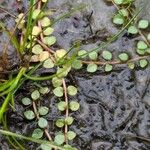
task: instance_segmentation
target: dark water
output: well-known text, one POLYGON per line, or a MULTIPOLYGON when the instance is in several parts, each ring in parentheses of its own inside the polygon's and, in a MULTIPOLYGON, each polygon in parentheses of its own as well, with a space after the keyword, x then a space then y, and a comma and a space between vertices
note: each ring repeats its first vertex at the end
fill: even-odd
MULTIPOLYGON (((150 79, 149 72, 150 74, 150 67, 144 70, 140 70, 138 67, 134 70, 130 70, 126 67, 120 67, 116 66, 114 70, 109 74, 104 73, 101 69, 93 75, 93 74, 86 73, 85 69, 77 72, 73 70, 68 78, 67 84, 73 84, 77 86, 79 90, 77 98, 81 105, 80 111, 69 114, 75 117, 75 121, 70 128, 77 133, 77 137, 71 144, 75 146, 80 150, 150 150, 150 144, 142 140, 134 138, 129 138, 124 134, 130 134, 142 136, 149 138, 150 136, 150 79)), ((61 14, 68 11, 73 7, 78 6, 82 3, 86 3, 88 6, 85 10, 79 11, 68 18, 62 20, 55 24, 55 35, 57 38, 57 46, 68 50, 75 41, 81 41, 81 48, 89 50, 97 46, 119 31, 111 22, 111 18, 115 10, 114 6, 108 5, 102 0, 76 0, 78 1, 70 0, 56 0, 48 3, 48 8, 52 8, 56 11, 52 17, 57 18, 61 14)), ((26 109, 21 104, 20 100, 22 96, 29 95, 34 88, 33 83, 27 82, 16 97, 16 113, 10 112, 8 114, 8 123, 10 130, 19 133, 30 136, 32 131, 36 126, 36 122, 28 123, 24 118, 22 112, 26 109)), ((118 40, 107 47, 107 49, 113 52, 114 56, 121 51, 127 51, 134 56, 135 54, 135 42, 141 37, 131 38, 127 37, 125 33, 119 40, 118 40)), ((54 122, 61 115, 56 106, 57 99, 51 93, 42 99, 42 104, 50 107, 50 113, 46 116, 50 124, 50 129, 52 136, 56 131, 60 131, 54 126, 54 122)), ((12 10, 12 6, 17 3, 13 1, 5 1, 5 7, 16 14, 22 9, 22 5, 15 5, 16 9, 12 10)), ((13 19, 1 12, 0 18, 6 22, 8 27, 11 28, 14 23, 13 19)), ((149 19, 149 4, 144 10, 141 16, 145 18, 149 19)), ((4 138, 1 138, 2 142, 1 147, 5 150, 9 149, 4 138)), ((147 0, 136 1, 136 7, 141 7, 147 0)), ((6 40, 5 35, 1 34, 0 46, 3 45, 3 40, 6 40)), ((14 57, 14 50, 10 46, 10 57, 14 57)), ((30 144, 30 149, 36 149, 34 145, 29 143, 29 145, 25 144, 27 148, 30 144)), ((27 7, 27 3, 23 4, 25 10, 27 7)), ((50 85, 47 82, 43 84, 50 85)))

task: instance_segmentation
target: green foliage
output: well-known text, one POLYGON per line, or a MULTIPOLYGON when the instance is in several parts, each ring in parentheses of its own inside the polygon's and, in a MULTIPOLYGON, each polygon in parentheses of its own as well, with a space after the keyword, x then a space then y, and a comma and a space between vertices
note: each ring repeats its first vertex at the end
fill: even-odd
POLYGON ((65 124, 70 125, 72 124, 74 120, 73 117, 66 117, 65 120, 65 124))
POLYGON ((48 68, 49 69, 54 67, 54 65, 53 61, 49 58, 50 59, 45 60, 43 64, 44 69, 45 68, 48 68))
POLYGON ((69 108, 73 111, 77 111, 80 107, 80 104, 79 103, 75 101, 71 101, 69 104, 69 108))
POLYGON ((105 70, 104 68, 105 72, 108 72, 112 71, 113 67, 112 65, 108 64, 105 65, 105 70))
POLYGON ((40 128, 36 128, 33 132, 32 134, 32 138, 38 139, 42 138, 43 134, 43 132, 40 128))
POLYGON ((58 145, 62 145, 65 141, 65 136, 61 133, 60 133, 56 135, 54 139, 54 142, 58 145))
POLYGON ((92 60, 96 60, 98 57, 98 53, 94 51, 90 53, 89 54, 89 58, 92 60))
POLYGON ((63 88, 61 87, 56 87, 53 91, 54 95, 58 97, 62 97, 63 95, 63 88))
POLYGON ((81 69, 83 65, 81 60, 74 60, 72 64, 72 68, 77 69, 81 69))
POLYGON ((85 58, 87 53, 85 50, 82 50, 78 51, 78 56, 82 57, 80 58, 85 58))
POLYGON ((26 119, 31 120, 35 118, 35 115, 33 111, 32 110, 28 110, 24 112, 24 115, 26 119))
POLYGON ((141 68, 145 68, 148 64, 148 61, 145 59, 141 59, 139 62, 139 64, 141 68))
POLYGON ((133 34, 137 34, 138 33, 138 29, 135 27, 137 26, 133 26, 133 25, 128 28, 128 33, 133 34))
POLYGON ((46 115, 47 113, 48 115, 49 108, 45 106, 40 106, 38 109, 38 113, 42 116, 46 115))
POLYGON ((55 44, 56 40, 56 37, 54 36, 47 36, 49 37, 44 37, 43 41, 46 45, 51 46, 54 44, 55 44))
POLYGON ((54 29, 50 27, 49 27, 45 29, 44 28, 43 34, 46 36, 51 35, 54 31, 54 29))
POLYGON ((128 10, 123 8, 124 9, 121 9, 117 12, 124 17, 128 17, 129 13, 128 10))
POLYGON ((40 22, 42 27, 46 27, 50 25, 51 23, 50 19, 47 17, 45 17, 41 19, 40 22))
POLYGON ((48 123, 46 119, 42 117, 40 118, 39 118, 38 122, 38 126, 41 128, 46 128, 48 125, 48 123))
POLYGON ((38 18, 37 17, 41 14, 41 10, 39 9, 34 9, 32 16, 32 20, 33 18, 34 20, 38 18))
POLYGON ((59 107, 57 108, 61 111, 64 111, 67 107, 67 103, 63 101, 59 102, 57 106, 59 107))
POLYGON ((141 50, 146 50, 144 49, 148 48, 147 44, 143 41, 139 41, 137 44, 137 48, 141 50))
POLYGON ((92 63, 91 63, 89 64, 88 64, 87 68, 87 72, 93 73, 97 71, 98 68, 96 64, 92 63))
POLYGON ((76 133, 72 131, 68 131, 67 134, 67 136, 69 140, 73 140, 76 136, 76 133))
POLYGON ((74 86, 71 85, 67 87, 67 91, 70 96, 75 96, 77 93, 77 88, 74 86))
POLYGON ((141 49, 136 49, 137 54, 142 55, 144 55, 145 54, 145 50, 141 49))
POLYGON ((41 46, 42 45, 36 44, 32 49, 32 53, 37 55, 38 54, 42 53, 43 49, 41 46))
POLYGON ((48 87, 41 87, 39 90, 40 93, 44 95, 48 93, 50 92, 48 91, 50 91, 48 87))
POLYGON ((138 28, 142 29, 146 29, 149 25, 149 21, 147 20, 140 20, 138 24, 138 28))
POLYGON ((62 128, 65 124, 64 119, 58 119, 56 122, 56 126, 60 128, 62 128))
POLYGON ((111 60, 112 58, 112 53, 106 50, 102 52, 102 57, 106 60, 111 60))
POLYGON ((113 19, 113 23, 117 25, 122 25, 124 22, 124 17, 122 15, 118 14, 114 16, 113 19))
POLYGON ((34 90, 31 94, 31 98, 34 100, 38 100, 40 98, 40 94, 38 90, 34 90))
POLYGON ((50 144, 41 144, 40 147, 42 150, 52 150, 52 149, 50 144))
POLYGON ((23 105, 28 106, 28 105, 32 104, 32 102, 30 98, 24 97, 22 100, 23 105))
POLYGON ((41 28, 37 26, 34 26, 32 30, 32 35, 35 36, 39 35, 41 31, 41 28))
POLYGON ((119 5, 123 3, 123 0, 114 0, 115 4, 119 5))
POLYGON ((126 62, 124 61, 128 61, 129 57, 128 54, 124 53, 122 53, 118 55, 118 57, 121 61, 126 62))
POLYGON ((129 62, 131 63, 128 63, 128 67, 131 69, 134 69, 135 68, 135 64, 133 62, 129 62))
POLYGON ((62 79, 55 77, 53 78, 52 79, 52 83, 54 87, 60 87, 62 84, 62 79))

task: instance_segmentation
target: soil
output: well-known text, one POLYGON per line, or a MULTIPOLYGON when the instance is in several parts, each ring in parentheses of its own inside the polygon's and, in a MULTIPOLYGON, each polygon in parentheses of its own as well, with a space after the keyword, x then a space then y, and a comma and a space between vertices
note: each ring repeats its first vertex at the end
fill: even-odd
MULTIPOLYGON (((67 84, 72 84, 78 87, 79 91, 77 96, 75 98, 80 102, 81 106, 80 111, 69 114, 75 118, 75 122, 71 125, 70 129, 74 130, 77 134, 77 136, 71 144, 75 146, 80 150, 150 150, 150 143, 144 141, 137 138, 129 138, 126 134, 148 137, 150 136, 150 87, 150 66, 143 70, 137 67, 134 71, 125 66, 116 66, 112 72, 108 74, 103 72, 102 67, 94 74, 86 73, 86 68, 84 68, 80 71, 72 71, 68 77, 67 84)), ((55 30, 54 34, 57 38, 57 42, 53 49, 60 48, 69 49, 75 41, 81 41, 81 49, 91 50, 107 40, 111 36, 116 34, 119 30, 116 26, 113 25, 111 19, 116 10, 114 6, 109 4, 102 0, 56 0, 48 3, 47 9, 52 9, 55 11, 52 18, 57 18, 64 13, 70 11, 71 8, 78 6, 84 2, 87 6, 86 8, 73 14, 67 18, 62 19, 54 25, 55 30)), ((7 116, 8 124, 10 131, 29 136, 31 136, 31 132, 36 126, 36 121, 29 122, 23 118, 23 111, 27 109, 21 103, 21 98, 24 96, 29 96, 31 91, 35 88, 34 82, 26 82, 16 96, 16 112, 8 111, 7 116)), ((112 52, 115 57, 120 52, 127 52, 131 55, 135 56, 135 44, 140 37, 129 37, 124 30, 124 32, 118 40, 109 45, 106 49, 112 52)), ((50 113, 46 116, 49 123, 49 129, 52 135, 56 132, 60 130, 54 126, 54 122, 58 119, 58 117, 63 115, 57 110, 56 105, 58 100, 51 92, 40 101, 45 106, 50 107, 50 113)), ((0 4, 10 12, 16 15, 21 11, 28 9, 28 2, 18 3, 14 0, 2 0, 0 4)), ((5 22, 7 27, 11 29, 15 26, 14 18, 0 11, 0 21, 5 22)), ((9 44, 9 58, 8 69, 14 65, 18 64, 19 60, 16 55, 14 48, 9 44)), ((5 138, 1 136, 0 141, 0 149, 5 150, 11 149, 8 144, 5 138)), ((4 33, 0 33, 0 52, 2 52, 4 44, 8 39, 4 33)), ((145 8, 141 15, 142 18, 150 19, 149 3, 145 8)), ((148 1, 144 0, 137 0, 135 3, 136 8, 142 7, 148 1)), ((32 143, 25 144, 26 149, 31 150, 36 149, 38 146, 32 143)), ((43 74, 48 73, 44 70, 39 70, 38 73, 43 74)), ((51 86, 51 83, 45 82, 40 84, 51 86)))

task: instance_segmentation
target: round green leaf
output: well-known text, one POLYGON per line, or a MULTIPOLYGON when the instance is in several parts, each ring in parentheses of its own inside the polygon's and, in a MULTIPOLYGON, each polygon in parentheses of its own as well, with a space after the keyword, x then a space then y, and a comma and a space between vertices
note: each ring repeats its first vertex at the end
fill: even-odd
POLYGON ((130 26, 128 29, 128 33, 133 34, 137 34, 138 33, 138 29, 134 26, 130 26))
POLYGON ((102 57, 106 60, 111 60, 112 58, 112 53, 109 51, 106 50, 102 52, 102 57))
POLYGON ((40 147, 42 150, 52 150, 52 148, 50 144, 41 144, 40 147))
POLYGON ((146 50, 144 49, 148 48, 147 44, 143 41, 139 41, 137 44, 137 48, 142 50, 146 50))
POLYGON ((122 4, 123 2, 123 0, 114 0, 114 3, 118 5, 122 4))
POLYGON ((50 19, 48 17, 44 17, 44 18, 40 20, 41 25, 42 27, 46 27, 50 25, 51 23, 50 19))
POLYGON ((89 58, 92 60, 96 60, 98 56, 98 53, 94 51, 89 53, 89 58))
POLYGON ((108 64, 106 64, 105 67, 105 72, 109 72, 112 71, 113 67, 112 65, 108 64))
POLYGON ((54 141, 56 144, 60 145, 64 143, 65 141, 65 136, 63 134, 59 133, 59 134, 55 136, 54 141))
POLYGON ((41 14, 41 10, 39 9, 35 9, 33 10, 32 19, 36 20, 35 19, 41 14))
POLYGON ((77 111, 80 107, 80 104, 79 103, 75 101, 71 101, 69 104, 69 108, 73 111, 77 111))
POLYGON ((65 119, 65 124, 70 125, 72 124, 74 120, 73 117, 68 117, 66 118, 65 119))
POLYGON ((57 76, 58 78, 62 78, 66 76, 67 76, 68 72, 68 70, 63 68, 58 68, 57 71, 57 76))
POLYGON ((43 41, 46 45, 50 46, 54 44, 55 44, 56 40, 56 37, 52 36, 48 37, 44 37, 43 41))
POLYGON ((133 62, 129 62, 131 63, 128 63, 128 67, 133 70, 135 68, 135 64, 133 62))
POLYGON ((43 64, 43 67, 49 69, 54 67, 54 65, 53 61, 49 58, 50 59, 45 60, 43 64))
POLYGON ((49 108, 45 106, 40 106, 38 109, 39 114, 42 116, 46 115, 47 113, 48 115, 49 108))
POLYGON ((77 69, 81 69, 83 65, 81 60, 75 60, 74 62, 73 60, 72 67, 72 68, 77 69))
POLYGON ((63 95, 63 88, 61 87, 56 87, 53 91, 54 95, 58 97, 62 97, 63 95))
POLYGON ((24 112, 24 115, 26 119, 31 120, 35 118, 35 115, 33 111, 32 110, 28 110, 24 112))
POLYGON ((68 140, 72 140, 76 137, 76 133, 72 131, 68 131, 67 134, 68 140))
POLYGON ((71 85, 67 87, 67 91, 69 95, 74 96, 77 94, 77 88, 71 85))
POLYGON ((122 15, 118 14, 114 16, 113 19, 113 23, 117 25, 122 25, 124 22, 124 17, 122 15))
POLYGON ((98 68, 96 64, 92 63, 91 63, 89 64, 88 64, 87 68, 87 72, 93 73, 97 71, 98 68))
POLYGON ((149 55, 150 53, 150 48, 147 48, 146 51, 149 55))
POLYGON ((140 20, 138 24, 138 28, 142 29, 146 29, 149 25, 149 21, 147 20, 140 20))
POLYGON ((38 126, 41 128, 46 128, 48 125, 48 123, 46 119, 41 117, 38 121, 38 126))
POLYGON ((60 128, 62 128, 64 125, 64 119, 58 119, 56 122, 56 126, 60 128))
POLYGON ((45 3, 49 0, 42 0, 43 3, 45 3))
POLYGON ((22 100, 23 105, 27 106, 31 104, 32 103, 31 99, 30 99, 26 97, 25 96, 22 100))
POLYGON ((85 58, 87 55, 86 56, 87 52, 86 50, 81 50, 79 51, 78 52, 78 56, 82 57, 80 58, 85 58))
POLYGON ((40 93, 44 95, 48 93, 50 92, 48 91, 50 91, 48 87, 41 87, 39 90, 40 93))
POLYGON ((44 49, 40 46, 42 45, 36 44, 32 49, 32 53, 38 55, 36 54, 40 54, 43 50, 44 49))
POLYGON ((67 104, 68 103, 62 101, 57 104, 59 105, 57 105, 59 110, 62 111, 66 110, 67 104))
POLYGON ((34 90, 31 94, 31 98, 34 100, 36 100, 40 98, 40 94, 38 90, 34 90))
POLYGON ((38 139, 42 138, 43 134, 43 131, 39 128, 38 128, 34 130, 32 134, 32 138, 38 139))
POLYGON ((62 79, 60 79, 56 77, 55 77, 53 78, 52 79, 52 83, 54 87, 60 87, 62 84, 62 79))
POLYGON ((141 59, 139 62, 139 64, 141 68, 145 68, 148 64, 148 61, 145 59, 141 59))
POLYGON ((37 26, 34 26, 32 30, 32 35, 35 36, 36 36, 41 32, 41 28, 37 26))
POLYGON ((118 11, 120 15, 125 16, 123 17, 128 17, 129 13, 128 13, 127 9, 122 9, 118 11))
POLYGON ((54 31, 54 29, 50 27, 49 27, 45 29, 44 28, 43 34, 46 36, 51 35, 54 31))
POLYGON ((145 53, 145 50, 140 49, 136 49, 137 54, 142 55, 146 54, 145 53))
POLYGON ((122 53, 118 55, 118 57, 121 61, 125 61, 124 62, 128 60, 129 58, 128 54, 124 53, 122 53))
POLYGON ((67 53, 67 51, 63 49, 60 49, 56 51, 55 54, 56 59, 58 59, 58 60, 64 57, 67 53))

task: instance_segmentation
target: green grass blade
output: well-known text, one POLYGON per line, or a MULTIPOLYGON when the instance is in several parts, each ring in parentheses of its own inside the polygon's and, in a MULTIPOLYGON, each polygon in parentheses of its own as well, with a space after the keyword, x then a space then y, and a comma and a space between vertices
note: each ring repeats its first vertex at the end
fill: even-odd
POLYGON ((14 133, 9 131, 3 130, 0 129, 0 133, 4 135, 11 136, 18 138, 20 138, 24 140, 30 141, 36 143, 41 144, 46 143, 44 144, 48 144, 52 147, 50 148, 54 148, 60 150, 68 150, 68 148, 64 148, 60 146, 55 145, 53 142, 49 142, 44 140, 40 140, 29 137, 24 136, 19 134, 14 133))

